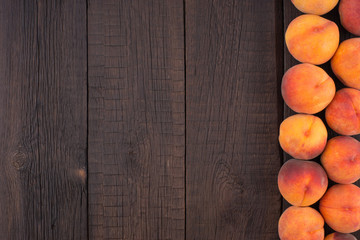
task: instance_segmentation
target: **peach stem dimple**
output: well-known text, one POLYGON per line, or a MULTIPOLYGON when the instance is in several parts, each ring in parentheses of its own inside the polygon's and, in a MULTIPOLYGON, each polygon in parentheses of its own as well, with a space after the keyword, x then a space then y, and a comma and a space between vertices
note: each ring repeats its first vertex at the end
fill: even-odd
POLYGON ((352 99, 350 95, 349 97, 349 94, 345 92, 344 92, 346 96, 350 102, 352 106, 353 111, 354 109, 355 117, 356 115, 358 122, 359 127, 360 125, 360 113, 358 112, 356 106, 355 108, 355 104, 354 104, 352 99))
POLYGON ((308 129, 308 130, 305 131, 304 134, 307 138, 310 134, 311 132, 311 129, 315 121, 315 116, 312 120, 312 121, 308 129))
POLYGON ((325 79, 315 85, 315 88, 317 88, 321 86, 322 84, 331 79, 328 75, 325 79))
POLYGON ((330 24, 331 26, 332 22, 324 22, 326 23, 316 26, 315 26, 312 28, 313 32, 317 32, 316 33, 324 31, 324 29, 326 29, 330 24))
POLYGON ((308 191, 308 185, 306 184, 304 188, 303 197, 301 201, 300 206, 304 206, 303 205, 307 191, 308 191))
POLYGON ((316 230, 308 231, 309 234, 313 234, 320 231, 323 231, 324 229, 322 226, 321 228, 316 230))

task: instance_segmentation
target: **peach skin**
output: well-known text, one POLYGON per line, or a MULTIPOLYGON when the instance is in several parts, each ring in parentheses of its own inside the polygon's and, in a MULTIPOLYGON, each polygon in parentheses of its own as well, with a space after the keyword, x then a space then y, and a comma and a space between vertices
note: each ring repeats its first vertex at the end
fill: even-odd
POLYGON ((302 114, 296 114, 287 118, 281 123, 279 133, 279 142, 283 150, 289 154, 293 157, 297 159, 306 160, 312 159, 316 157, 321 154, 325 147, 327 140, 327 131, 325 126, 321 119, 317 117, 312 115, 302 114))
POLYGON ((311 63, 317 65, 322 64, 331 59, 339 45, 339 30, 337 25, 331 21, 316 15, 304 14, 294 19, 289 25, 285 34, 285 41, 288 49, 291 55, 300 62, 311 63))
POLYGON ((356 231, 360 229, 360 188, 352 184, 337 184, 328 189, 328 190, 322 198, 319 205, 319 209, 327 224, 334 230, 341 233, 351 233, 356 231))
POLYGON ((291 0, 295 7, 300 11, 304 13, 308 13, 312 14, 321 15, 325 14, 332 10, 337 4, 339 0, 325 0, 327 1, 321 0, 291 0))
POLYGON ((353 183, 359 179, 360 179, 360 142, 353 138, 348 136, 338 136, 329 140, 326 146, 324 151, 321 156, 321 162, 326 171, 329 178, 336 183, 347 184, 353 183))
MULTIPOLYGON (((345 85, 353 88, 360 89, 360 38, 352 38, 342 42, 340 45, 331 61, 331 66, 334 73, 341 82, 345 85)), ((360 5, 360 0, 359 3, 360 5)))
POLYGON ((332 100, 335 94, 336 90, 335 84, 331 77, 322 69, 320 67, 306 63, 302 63, 294 66, 285 72, 282 81, 281 90, 284 101, 293 111, 300 113, 314 114, 323 110, 332 100))
POLYGON ((287 202, 295 206, 308 206, 313 204, 319 200, 323 196, 326 191, 328 184, 328 179, 326 173, 322 167, 318 163, 311 161, 306 161, 291 159, 286 162, 281 168, 278 175, 278 186, 281 194, 287 202))
POLYGON ((334 233, 333 233, 326 236, 324 240, 357 240, 357 238, 355 238, 352 234, 336 233, 338 232, 334 233))
POLYGON ((309 207, 301 207, 291 206, 284 211, 279 220, 278 226, 278 230, 279 236, 281 240, 324 240, 324 220, 320 213, 314 209, 309 207))
POLYGON ((342 135, 355 135, 360 134, 360 91, 355 89, 349 88, 344 88, 336 92, 334 99, 328 106, 325 111, 325 117, 328 124, 331 129, 338 133, 342 135))
POLYGON ((360 36, 360 1, 358 0, 341 0, 339 6, 339 10, 340 20, 343 27, 352 34, 360 36))

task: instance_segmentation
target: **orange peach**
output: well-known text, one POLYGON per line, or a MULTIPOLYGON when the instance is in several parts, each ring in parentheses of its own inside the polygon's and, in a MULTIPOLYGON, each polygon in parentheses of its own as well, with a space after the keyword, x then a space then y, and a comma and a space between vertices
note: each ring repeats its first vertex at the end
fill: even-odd
POLYGON ((325 0, 327 1, 321 0, 291 0, 295 7, 300 11, 304 13, 308 13, 312 14, 321 15, 325 14, 332 10, 337 4, 339 0, 325 0))
POLYGON ((322 167, 318 163, 311 161, 306 161, 291 159, 284 164, 281 168, 278 175, 278 185, 281 195, 291 204, 295 206, 308 206, 313 204, 319 200, 323 196, 327 189, 328 183, 328 179, 326 173, 322 167))
POLYGON ((291 206, 284 211, 279 220, 278 226, 278 230, 279 236, 281 240, 324 240, 324 220, 320 213, 314 209, 309 207, 299 207, 291 206))
POLYGON ((294 58, 301 62, 311 63, 317 65, 322 64, 331 59, 339 45, 339 30, 336 24, 331 21, 316 15, 306 14, 294 19, 289 25, 285 34, 285 41, 289 51, 294 58))
POLYGON ((326 109, 325 113, 325 117, 328 124, 334 131, 342 135, 355 135, 360 134, 360 91, 355 89, 347 88, 343 88, 336 93, 333 100, 326 109))
MULTIPOLYGON (((342 42, 339 47, 331 61, 331 66, 333 71, 339 80, 345 85, 349 87, 360 89, 360 38, 352 38, 342 42)), ((360 0, 359 3, 360 5, 360 0)))
POLYGON ((338 136, 329 140, 326 146, 324 151, 321 156, 321 162, 327 173, 329 178, 335 182, 344 184, 348 184, 353 183, 359 179, 360 179, 360 142, 353 138, 348 136, 338 136))
POLYGON ((294 111, 300 113, 314 114, 323 110, 332 100, 336 91, 335 84, 331 77, 321 68, 311 64, 305 63, 296 65, 291 68, 284 74, 281 87, 282 95, 286 104, 294 111))
POLYGON ((334 233, 327 235, 324 240, 357 240, 357 238, 356 238, 351 234, 337 233, 334 233))
POLYGON ((354 232, 360 229, 360 188, 352 184, 338 184, 331 187, 325 194, 320 201, 319 209, 327 224, 334 230, 341 233, 349 233, 354 232))
POLYGON ((356 35, 360 36, 360 1, 358 0, 341 0, 339 5, 339 9, 340 19, 341 23, 346 30, 355 35, 356 35))
POLYGON ((327 131, 325 126, 321 119, 317 117, 312 115, 302 114, 296 114, 287 118, 281 123, 279 133, 279 142, 283 150, 289 154, 293 157, 297 159, 308 160, 316 157, 321 154, 324 149, 326 145, 327 139, 327 131))

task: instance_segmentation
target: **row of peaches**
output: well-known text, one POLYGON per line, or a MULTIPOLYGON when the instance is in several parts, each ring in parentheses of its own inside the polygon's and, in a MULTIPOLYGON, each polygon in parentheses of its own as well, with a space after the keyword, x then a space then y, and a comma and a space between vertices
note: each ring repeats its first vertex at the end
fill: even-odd
MULTIPOLYGON (((339 45, 340 34, 337 24, 329 20, 319 16, 328 12, 336 6, 339 0, 292 0, 293 4, 305 14, 294 19, 288 26, 285 36, 286 45, 291 55, 301 63, 292 67, 284 74, 281 87, 282 95, 285 102, 296 114, 285 119, 280 125, 279 140, 282 149, 294 158, 286 162, 282 167, 278 175, 278 186, 281 194, 292 206, 285 210, 279 220, 278 228, 280 240, 324 240, 324 221, 336 232, 326 236, 325 240, 357 240, 351 233, 360 229, 360 188, 353 184, 360 179, 360 142, 351 136, 360 134, 360 38, 352 38, 344 41, 339 45), (346 87, 336 92, 334 80, 321 68, 317 66, 331 60, 331 67, 335 75, 346 87), (325 109, 326 122, 330 128, 340 135, 329 140, 326 126, 321 119, 313 114, 319 113, 325 109), (328 189, 328 178, 337 183, 328 189), (310 206, 319 201, 319 212, 310 206), (321 165, 310 160, 320 156, 321 165)), ((341 24, 352 34, 360 36, 360 0, 340 0, 339 9, 341 24)))

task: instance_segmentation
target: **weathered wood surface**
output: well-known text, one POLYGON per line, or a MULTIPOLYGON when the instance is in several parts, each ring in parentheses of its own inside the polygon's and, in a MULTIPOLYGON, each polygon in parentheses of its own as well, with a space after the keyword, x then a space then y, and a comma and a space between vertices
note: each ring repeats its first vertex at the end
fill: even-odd
POLYGON ((278 1, 259 0, 229 1, 187 0, 185 5, 186 41, 186 195, 186 239, 278 239, 277 224, 281 209, 281 198, 277 189, 277 173, 281 164, 281 152, 277 143, 278 126, 282 118, 282 101, 280 97, 280 78, 283 71, 282 57, 277 57, 283 50, 277 51, 277 47, 282 46, 282 41, 276 34, 282 35, 276 24, 282 24, 281 11, 276 4, 282 4, 278 1))
POLYGON ((162 1, 134 0, 89 0, 89 21, 89 62, 89 221, 90 239, 185 239, 185 185, 184 181, 185 169, 185 94, 184 90, 185 80, 183 10, 183 2, 175 0, 162 1))
POLYGON ((47 1, 43 0, 32 1, 24 0, 5 0, 0 2, 0 132, 1 136, 0 151, 1 160, 0 181, 0 239, 87 239, 87 198, 86 175, 87 102, 86 15, 86 0, 47 1))

